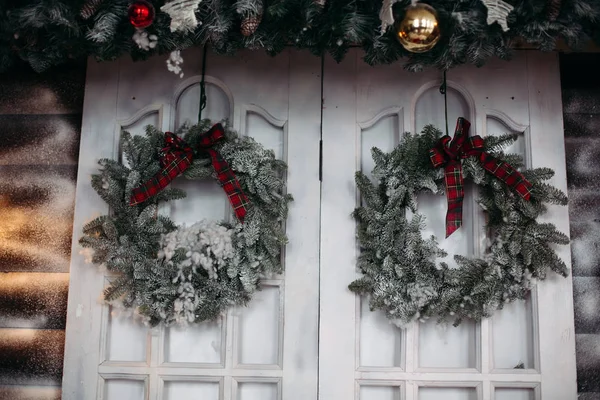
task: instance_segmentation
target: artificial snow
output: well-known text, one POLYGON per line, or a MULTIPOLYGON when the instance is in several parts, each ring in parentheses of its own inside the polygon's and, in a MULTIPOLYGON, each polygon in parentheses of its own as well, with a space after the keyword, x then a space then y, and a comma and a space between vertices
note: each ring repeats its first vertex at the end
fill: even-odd
POLYGON ((600 310, 600 277, 573 277, 573 285, 575 309, 575 321, 578 328, 578 332, 585 333, 595 333, 600 334, 600 313, 597 312, 600 310))
POLYGON ((35 116, 18 116, 7 122, 9 130, 2 135, 8 135, 0 145, 0 165, 67 165, 78 166, 78 148, 80 132, 79 127, 80 121, 70 117, 60 116, 39 117, 35 116))
POLYGON ((75 182, 69 167, 65 168, 70 172, 66 174, 59 168, 15 167, 11 168, 5 167, 1 170, 4 184, 0 190, 0 197, 3 203, 0 209, 0 218, 3 222, 0 231, 0 259, 4 259, 3 270, 17 270, 59 272, 67 272, 69 268, 75 192, 75 182))
POLYGON ((177 291, 179 298, 174 301, 174 314, 177 324, 185 324, 194 322, 196 318, 195 312, 201 302, 193 284, 193 275, 198 273, 198 268, 204 268, 211 279, 218 279, 218 270, 234 260, 235 252, 232 239, 233 231, 213 221, 202 220, 188 227, 183 226, 174 231, 162 236, 160 241, 161 249, 158 254, 158 259, 163 259, 168 263, 173 263, 174 256, 179 252, 183 251, 185 258, 177 261, 178 272, 172 283, 179 283, 177 291))

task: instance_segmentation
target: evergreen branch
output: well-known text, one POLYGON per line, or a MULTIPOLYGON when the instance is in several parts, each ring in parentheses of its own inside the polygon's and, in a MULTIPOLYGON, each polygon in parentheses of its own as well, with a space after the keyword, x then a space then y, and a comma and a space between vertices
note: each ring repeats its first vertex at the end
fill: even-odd
MULTIPOLYGON (((126 54, 136 60, 208 43, 214 51, 223 54, 232 54, 243 49, 260 47, 270 54, 281 53, 289 44, 304 49, 317 56, 328 53, 340 61, 351 46, 360 46, 365 52, 364 61, 371 65, 387 64, 402 60, 405 68, 411 71, 418 71, 428 67, 446 69, 467 63, 480 66, 493 57, 508 59, 512 53, 511 44, 516 37, 534 45, 541 50, 551 50, 559 39, 563 39, 573 49, 580 47, 583 41, 600 39, 598 24, 600 12, 600 0, 564 0, 557 18, 554 13, 547 12, 545 1, 519 2, 510 15, 510 31, 504 32, 497 24, 487 25, 485 8, 479 0, 432 0, 427 3, 437 10, 439 24, 445 28, 443 38, 433 49, 425 53, 410 53, 399 44, 392 28, 381 34, 379 15, 382 2, 369 0, 329 1, 324 9, 311 0, 276 0, 267 2, 255 0, 237 0, 233 1, 203 0, 197 11, 197 17, 202 23, 194 30, 184 33, 170 31, 170 19, 159 12, 147 32, 159 36, 158 45, 149 51, 140 51, 132 40, 133 29, 127 18, 128 0, 104 0, 89 20, 80 16, 82 2, 73 0, 45 0, 36 2, 12 2, 0 17, 0 25, 7 38, 17 34, 18 40, 5 40, 0 43, 0 71, 5 71, 19 59, 26 60, 37 72, 70 60, 72 56, 82 59, 91 56, 99 60, 113 60, 126 54), (264 15, 255 35, 246 38, 240 33, 239 24, 244 15, 264 15)), ((394 4, 395 18, 401 17, 406 1, 394 4)))
POLYGON ((498 136, 488 136, 484 138, 484 147, 488 153, 495 153, 500 152, 516 142, 521 134, 515 133, 511 133, 509 134, 505 134, 498 136))

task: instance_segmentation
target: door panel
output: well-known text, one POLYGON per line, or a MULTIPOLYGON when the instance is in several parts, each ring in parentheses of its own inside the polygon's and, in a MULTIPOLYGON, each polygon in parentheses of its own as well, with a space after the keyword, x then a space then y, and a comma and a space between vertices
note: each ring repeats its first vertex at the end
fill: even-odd
MULTIPOLYGON (((404 131, 418 132, 429 122, 445 131, 444 98, 438 91, 442 76, 438 70, 415 74, 403 71, 396 65, 369 67, 360 60, 360 50, 351 52, 340 64, 326 60, 324 81, 323 162, 321 249, 320 399, 391 399, 416 400, 439 399, 467 400, 533 396, 537 399, 572 399, 576 397, 571 280, 552 275, 535 290, 528 300, 511 304, 491 318, 479 322, 465 321, 457 328, 440 326, 431 320, 422 320, 402 329, 390 324, 380 313, 369 311, 367 299, 358 299, 346 286, 358 277, 355 265, 358 254, 354 222, 350 215, 361 199, 354 182, 354 170, 360 170, 369 175, 373 164, 369 149, 374 146, 390 152, 404 131), (557 368, 558 359, 548 347, 551 342, 559 348, 562 369, 557 368), (550 312, 559 309, 550 320, 550 312)), ((452 136, 457 117, 462 116, 472 121, 471 133, 483 136, 517 132, 522 136, 509 150, 524 155, 528 166, 549 166, 556 171, 554 185, 566 191, 561 111, 556 55, 520 52, 511 62, 495 61, 483 68, 465 66, 448 72, 448 126, 452 136)), ((474 201, 478 189, 467 181, 463 217, 464 227, 445 240, 446 200, 444 196, 419 195, 418 208, 426 217, 425 234, 435 234, 440 244, 449 254, 447 260, 452 266, 454 254, 477 255, 485 248, 487 237, 483 227, 484 215, 474 201)), ((568 233, 568 218, 566 207, 552 207, 546 218, 568 233)), ((570 261, 568 245, 558 251, 565 263, 570 261)))
POLYGON ((223 322, 220 320, 186 327, 171 327, 165 331, 163 344, 164 358, 164 363, 182 363, 222 365, 222 361, 225 358, 223 344, 225 340, 226 331, 223 327, 223 322))
POLYGON ((165 381, 163 387, 163 398, 166 400, 194 400, 198 399, 215 400, 219 399, 219 383, 203 382, 177 381, 165 381))
POLYGON ((122 379, 106 377, 108 379, 103 379, 102 394, 104 399, 122 399, 141 400, 147 397, 147 382, 144 380, 122 379))
MULTIPOLYGON (((220 57, 210 54, 207 63, 207 106, 202 116, 216 122, 227 118, 240 134, 251 136, 275 152, 276 157, 288 163, 287 190, 295 196, 285 228, 291 243, 283 251, 284 274, 262 280, 262 288, 248 306, 232 309, 220 320, 187 327, 149 328, 98 301, 107 277, 92 265, 86 265, 77 244, 82 225, 95 215, 109 212, 91 188, 89 177, 96 172, 98 158, 119 156, 119 136, 125 129, 135 135, 144 133, 145 124, 154 124, 166 132, 197 121, 200 77, 196 75, 183 80, 167 71, 161 58, 154 58, 141 64, 122 59, 113 63, 89 63, 82 138, 73 254, 63 398, 77 400, 97 399, 116 400, 126 399, 155 400, 163 399, 268 400, 316 398, 317 393, 319 185, 320 88, 319 59, 291 50, 276 59, 254 52, 246 52, 235 58, 220 57)), ((226 219, 233 218, 225 194, 216 181, 196 182, 176 179, 173 185, 186 190, 189 197, 161 207, 160 212, 169 216, 178 224, 189 224, 202 219, 226 219)), ((193 49, 184 54, 187 76, 201 70, 201 51, 193 49)))

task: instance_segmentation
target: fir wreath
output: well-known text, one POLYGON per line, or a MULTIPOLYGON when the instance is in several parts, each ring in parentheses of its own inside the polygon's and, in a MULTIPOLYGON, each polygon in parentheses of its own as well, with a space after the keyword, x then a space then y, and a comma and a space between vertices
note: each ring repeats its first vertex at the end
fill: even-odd
POLYGON ((537 280, 545 280, 548 268, 563 276, 568 276, 568 268, 551 247, 555 244, 568 244, 569 238, 549 223, 540 223, 535 220, 547 210, 547 204, 567 205, 567 196, 558 189, 544 182, 551 178, 555 172, 548 168, 524 169, 522 158, 502 151, 517 139, 517 133, 483 138, 483 151, 517 168, 531 184, 529 202, 522 198, 495 176, 486 172, 477 157, 468 157, 462 160, 463 177, 476 183, 479 189, 478 203, 487 215, 487 227, 491 240, 482 258, 455 255, 457 267, 453 269, 437 258, 448 255, 438 246, 435 236, 427 238, 422 235, 425 222, 424 216, 418 213, 417 196, 422 192, 444 193, 444 170, 432 168, 429 151, 437 145, 442 133, 429 124, 420 135, 405 133, 398 146, 388 154, 374 147, 371 153, 375 162, 372 181, 361 172, 357 172, 356 181, 362 197, 362 205, 354 211, 361 253, 358 259, 358 267, 363 275, 348 286, 353 292, 370 297, 370 310, 382 310, 395 325, 403 326, 413 321, 437 317, 442 321, 453 321, 456 326, 465 318, 477 320, 490 316, 508 302, 525 298, 537 280))
MULTIPOLYGON (((247 136, 240 136, 224 124, 225 139, 211 146, 228 162, 250 203, 243 221, 201 221, 189 226, 177 226, 167 217, 157 212, 159 203, 184 198, 186 192, 173 187, 168 187, 142 203, 131 206, 130 201, 134 189, 160 171, 161 148, 165 142, 165 134, 151 125, 146 128, 146 136, 133 136, 126 132, 122 135, 122 149, 126 163, 119 160, 100 159, 100 173, 92 176, 92 186, 110 208, 111 214, 101 216, 86 224, 79 244, 94 251, 91 260, 117 275, 103 294, 106 302, 134 310, 150 324, 185 324, 215 319, 231 306, 245 305, 259 286, 261 276, 282 272, 281 248, 287 241, 284 226, 292 196, 286 193, 284 177, 285 163, 276 159, 274 153, 247 136)), ((211 179, 216 173, 209 159, 196 153, 193 162, 182 174, 186 179, 211 179)), ((210 127, 210 121, 205 120, 196 125, 183 128, 178 132, 192 148, 196 148, 203 135, 210 127)))

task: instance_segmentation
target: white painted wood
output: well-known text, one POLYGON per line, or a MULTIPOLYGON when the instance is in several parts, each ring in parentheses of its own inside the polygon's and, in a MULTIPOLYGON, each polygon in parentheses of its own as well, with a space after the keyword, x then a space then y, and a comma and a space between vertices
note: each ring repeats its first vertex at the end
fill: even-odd
POLYGON ((470 371, 480 370, 480 332, 477 324, 470 321, 455 328, 446 326, 441 326, 434 320, 429 320, 414 327, 418 334, 418 348, 414 351, 419 355, 416 361, 418 366, 415 370, 425 372, 438 370, 448 368, 470 371))
POLYGON ((103 315, 103 326, 105 329, 102 336, 106 338, 101 345, 102 355, 101 359, 104 362, 129 362, 133 364, 145 364, 149 362, 149 358, 151 346, 148 333, 148 328, 138 321, 132 322, 130 317, 122 315, 112 307, 105 307, 103 315), (127 337, 127 341, 122 339, 127 337))
MULTIPOLYGON (((200 89, 199 84, 201 80, 201 76, 195 75, 181 81, 175 90, 171 103, 178 112, 172 114, 171 125, 176 129, 187 123, 194 123, 197 119, 200 95, 200 89)), ((234 101, 233 94, 225 84, 224 82, 212 76, 205 76, 207 102, 206 107, 203 111, 203 118, 210 118, 216 120, 225 119, 231 120, 233 116, 234 101)))
POLYGON ((193 365, 161 365, 156 368, 149 366, 133 366, 126 364, 104 364, 98 367, 98 371, 103 374, 114 373, 137 375, 144 375, 149 374, 155 371, 162 377, 171 376, 206 377, 222 377, 226 371, 228 373, 224 378, 233 377, 279 378, 283 377, 283 373, 281 369, 251 369, 247 368, 229 369, 229 371, 223 369, 200 367, 193 365))
MULTIPOLYGON (((486 325, 487 333, 482 333, 483 346, 482 351, 487 353, 482 361, 486 365, 482 371, 508 372, 521 364, 526 369, 539 369, 539 347, 534 339, 538 336, 537 299, 535 294, 524 301, 518 301, 505 306, 507 312, 497 313, 491 318, 481 323, 486 325)), ((507 152, 519 154, 523 157, 527 166, 531 167, 531 137, 528 126, 514 121, 510 116, 499 110, 491 109, 484 111, 487 117, 484 127, 486 135, 501 135, 507 133, 515 133, 520 135, 516 143, 507 148, 507 152)))
POLYGON ((494 400, 535 400, 535 388, 514 388, 496 387, 494 391, 494 400))
MULTIPOLYGON (((286 275, 284 306, 285 325, 283 341, 283 378, 280 384, 283 399, 305 400, 317 397, 318 336, 319 278, 319 215, 320 211, 319 152, 320 122, 321 105, 320 96, 320 60, 310 57, 306 52, 289 51, 289 96, 287 132, 287 160, 289 167, 287 178, 287 190, 295 196, 286 225, 290 243, 285 249, 286 275)), ((269 94, 258 89, 259 98, 269 94)), ((262 104, 258 100, 246 103, 262 104)))
MULTIPOLYGON (((459 328, 440 328, 432 321, 422 322, 401 330, 370 314, 366 305, 349 292, 346 285, 358 276, 355 267, 357 252, 354 220, 349 216, 360 200, 354 184, 354 170, 361 169, 368 174, 373 165, 368 147, 375 145, 386 151, 392 150, 401 131, 419 131, 425 124, 432 123, 445 131, 443 97, 438 91, 442 76, 438 70, 412 74, 393 66, 369 67, 362 62, 360 50, 352 50, 340 64, 326 60, 324 85, 322 224, 321 232, 320 359, 319 398, 324 399, 393 398, 392 382, 400 386, 402 398, 408 400, 436 398, 453 399, 494 399, 496 387, 531 388, 537 399, 575 399, 575 376, 571 280, 554 276, 541 284, 528 301, 511 304, 492 318, 476 324, 465 320, 459 328), (379 391, 369 392, 363 389, 370 384, 384 385, 379 391), (526 369, 513 369, 522 361, 526 369), (472 387, 471 392, 458 389, 472 387)), ((560 97, 557 60, 552 56, 521 52, 510 63, 494 61, 481 69, 466 65, 448 72, 448 91, 449 134, 453 134, 457 116, 464 116, 472 122, 471 134, 487 135, 514 132, 523 134, 509 151, 523 154, 528 166, 549 166, 558 172, 552 183, 566 190, 560 97)), ((463 227, 448 239, 443 238, 446 201, 443 196, 420 196, 418 209, 426 215, 428 232, 436 234, 441 246, 451 254, 478 255, 485 246, 484 215, 474 203, 476 189, 468 184, 463 227)), ((554 206, 549 217, 564 232, 568 232, 567 208, 554 206)), ((570 259, 568 245, 560 249, 560 256, 568 263, 570 259)))
POLYGON ((149 400, 148 380, 147 376, 132 376, 124 374, 106 374, 98 376, 98 398, 108 400, 117 400, 125 398, 135 400, 149 400))
POLYGON ((402 390, 403 388, 399 385, 392 382, 387 382, 377 382, 377 384, 370 384, 366 383, 361 385, 359 384, 357 391, 358 395, 355 399, 366 400, 400 400, 402 395, 402 390))
POLYGON ((262 290, 255 294, 252 305, 244 310, 239 309, 234 313, 233 366, 237 368, 264 369, 278 369, 282 368, 283 352, 283 321, 284 317, 283 296, 283 280, 269 280, 262 283, 262 290))
POLYGON ((327 56, 325 60, 323 119, 323 157, 321 215, 320 292, 319 363, 319 399, 327 400, 355 399, 356 341, 356 298, 346 287, 355 277, 355 263, 357 254, 355 244, 355 227, 350 215, 356 204, 356 196, 354 181, 357 159, 362 150, 357 145, 357 121, 367 121, 382 111, 383 107, 374 111, 366 118, 357 118, 357 65, 359 61, 356 52, 352 51, 338 64, 327 56))
POLYGON ((163 385, 161 393, 164 400, 194 400, 198 399, 215 400, 219 400, 219 382, 189 381, 191 380, 173 381, 168 380, 163 382, 163 385))
POLYGON ((436 400, 442 397, 446 400, 477 400, 479 396, 479 392, 481 391, 480 387, 471 388, 459 387, 441 387, 423 386, 418 389, 417 398, 420 400, 436 400))
POLYGON ((492 317, 490 325, 492 329, 489 336, 491 343, 490 353, 494 356, 491 360, 491 366, 494 370, 505 369, 511 370, 521 363, 525 369, 535 369, 536 365, 535 360, 535 354, 532 303, 530 299, 526 301, 520 301, 509 304, 505 306, 506 312, 498 313, 492 317))
MULTIPOLYGON (((226 400, 303 400, 317 397, 319 222, 320 183, 318 179, 320 126, 320 91, 319 60, 294 50, 287 51, 277 58, 254 52, 245 52, 234 58, 208 55, 207 106, 202 116, 217 121, 227 118, 241 134, 253 136, 290 165, 287 175, 288 190, 295 197, 286 226, 290 243, 284 250, 285 274, 264 280, 264 288, 247 308, 232 310, 221 320, 184 329, 142 327, 127 319, 118 319, 100 301, 104 278, 95 266, 85 264, 77 243, 84 222, 109 211, 90 186, 90 175, 96 172, 99 157, 115 158, 119 153, 118 139, 122 128, 141 135, 145 124, 152 123, 166 131, 197 120, 201 56, 199 48, 185 52, 187 80, 182 80, 167 71, 160 56, 139 64, 126 59, 99 65, 91 61, 87 81, 74 234, 73 254, 63 398, 77 400, 142 398, 146 400, 200 398, 226 400)), ((223 191, 216 182, 184 183, 180 180, 174 183, 188 192, 188 198, 161 209, 179 223, 191 223, 202 218, 229 218, 231 213, 223 191)))
POLYGON ((62 390, 62 397, 66 399, 95 399, 98 379, 97 370, 99 364, 100 336, 102 308, 98 302, 98 295, 103 289, 103 278, 96 268, 87 265, 77 241, 81 234, 81 227, 95 216, 105 214, 109 209, 91 187, 90 176, 97 171, 97 162, 99 158, 113 156, 114 146, 114 122, 109 123, 105 121, 116 121, 118 78, 118 62, 104 63, 100 64, 90 60, 88 64, 83 113, 74 217, 74 226, 68 302, 64 371, 62 390))
MULTIPOLYGON (((573 298, 571 277, 564 279, 551 274, 548 279, 537 287, 539 335, 540 369, 542 374, 541 399, 575 399, 576 387, 575 343, 573 298)), ((530 112, 531 160, 532 167, 551 165, 556 173, 551 183, 566 193, 567 189, 559 67, 558 54, 527 53, 527 64, 530 112)), ((569 233, 569 225, 568 208, 555 206, 550 208, 545 219, 554 223, 561 232, 569 233)), ((570 246, 563 246, 558 249, 559 256, 571 267, 570 246)))
POLYGON ((185 363, 200 368, 208 366, 215 367, 217 365, 224 366, 225 354, 225 346, 226 328, 221 320, 185 327, 172 327, 166 331, 162 337, 164 342, 159 345, 159 351, 162 350, 162 356, 159 355, 160 363, 166 365, 170 364, 175 365, 185 363))
POLYGON ((266 379, 257 379, 237 378, 234 382, 233 389, 234 389, 232 398, 238 400, 276 400, 281 398, 282 393, 281 382, 280 380, 266 379))
POLYGON ((393 371, 397 369, 401 370, 404 363, 403 341, 404 331, 398 329, 389 322, 382 313, 375 313, 370 311, 367 299, 358 299, 360 305, 360 309, 356 314, 360 316, 357 320, 357 359, 356 364, 359 370, 365 368, 369 369, 374 368, 393 371))
POLYGON ((492 382, 493 400, 541 400, 541 390, 539 383, 531 383, 527 384, 525 383, 503 382, 492 382))

